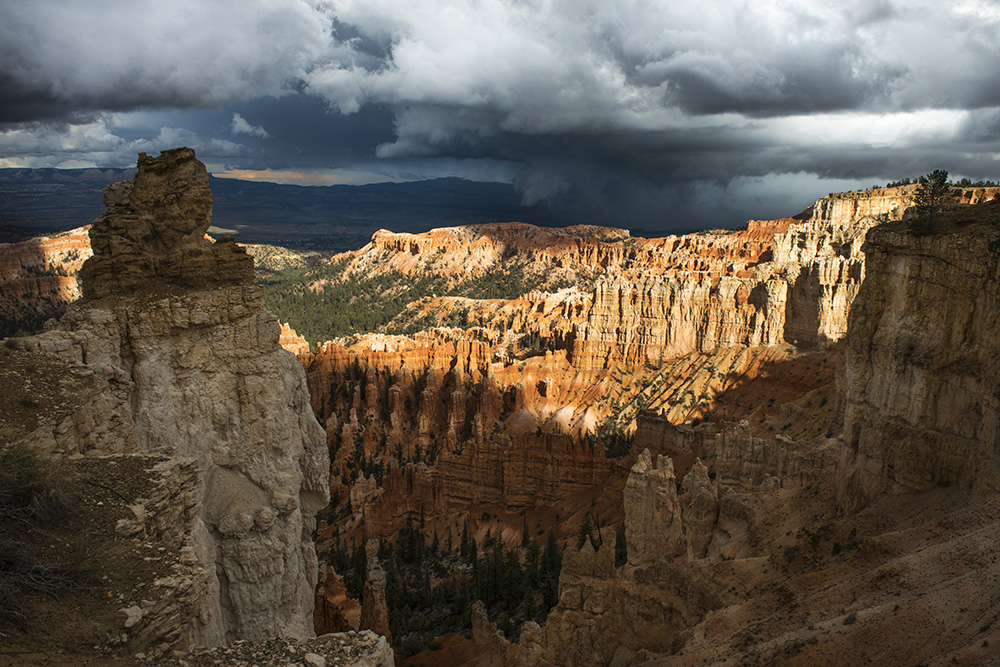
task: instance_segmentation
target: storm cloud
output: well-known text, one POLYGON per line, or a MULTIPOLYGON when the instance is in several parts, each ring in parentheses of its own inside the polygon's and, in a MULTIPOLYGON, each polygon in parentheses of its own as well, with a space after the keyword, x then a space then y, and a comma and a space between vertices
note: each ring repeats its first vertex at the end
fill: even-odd
POLYGON ((742 219, 795 213, 816 196, 831 190, 864 186, 941 167, 970 178, 996 178, 1000 146, 1000 8, 985 0, 948 3, 881 1, 829 3, 810 0, 712 3, 485 0, 474 2, 359 0, 274 0, 156 3, 150 2, 33 0, 0 8, 0 164, 36 166, 122 160, 139 147, 185 138, 205 157, 246 169, 339 168, 381 172, 390 177, 459 173, 508 174, 527 203, 543 203, 565 212, 567 219, 661 229, 737 223, 742 219))

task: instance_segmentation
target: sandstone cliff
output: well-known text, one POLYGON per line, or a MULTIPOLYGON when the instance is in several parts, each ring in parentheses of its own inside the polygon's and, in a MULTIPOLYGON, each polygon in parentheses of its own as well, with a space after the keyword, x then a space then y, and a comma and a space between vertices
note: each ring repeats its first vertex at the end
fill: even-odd
POLYGON ((857 307, 852 313, 847 352, 845 447, 839 473, 842 479, 840 498, 845 508, 856 508, 889 491, 926 491, 938 485, 956 485, 982 492, 1000 490, 1000 459, 996 454, 1000 438, 1000 354, 996 334, 1000 309, 1000 262, 998 258, 1000 202, 992 202, 975 213, 955 210, 930 233, 917 235, 902 224, 884 226, 871 233, 865 245, 870 270, 857 307))
POLYGON ((279 348, 279 323, 266 311, 261 291, 252 285, 252 260, 229 239, 208 246, 203 239, 212 215, 207 173, 190 149, 177 149, 153 158, 141 154, 134 181, 108 186, 104 196, 109 209, 90 229, 95 254, 82 268, 84 300, 73 305, 55 329, 15 343, 24 349, 54 355, 105 388, 89 402, 33 434, 33 441, 65 455, 95 457, 117 454, 155 453, 188 473, 190 485, 184 512, 168 521, 153 497, 136 507, 132 530, 145 535, 168 523, 186 563, 152 606, 164 614, 146 613, 131 625, 133 632, 145 633, 155 651, 278 636, 311 636, 317 563, 312 537, 315 513, 327 502, 327 454, 323 434, 310 408, 303 370, 292 355, 279 348))
POLYGON ((388 642, 392 643, 392 634, 389 629, 389 618, 385 595, 386 579, 386 572, 380 565, 377 555, 380 541, 373 539, 367 542, 365 546, 367 560, 364 593, 358 627, 362 630, 370 630, 386 638, 388 642))
MULTIPOLYGON (((732 345, 772 345, 785 342, 808 348, 827 347, 844 338, 848 314, 865 276, 865 258, 861 248, 869 229, 881 222, 900 219, 913 201, 915 186, 833 195, 819 200, 801 216, 768 226, 751 222, 746 229, 723 237, 718 243, 730 248, 748 247, 747 255, 737 262, 732 253, 701 252, 702 263, 651 262, 639 273, 626 271, 598 279, 587 321, 573 328, 571 359, 580 368, 602 367, 614 362, 651 363, 695 351, 708 351, 732 345)), ((965 202, 989 201, 1000 193, 997 188, 955 189, 953 199, 965 202)))
POLYGON ((955 208, 922 234, 902 222, 878 227, 864 244, 868 275, 851 315, 844 378, 846 421, 842 441, 823 386, 789 402, 761 423, 674 426, 656 416, 640 415, 640 433, 677 459, 703 454, 707 465, 694 460, 678 489, 671 459, 643 452, 631 472, 623 495, 629 563, 616 569, 605 547, 565 551, 559 601, 542 629, 526 624, 519 646, 493 649, 510 664, 599 665, 811 664, 834 657, 835 663, 977 664, 993 660, 997 563, 995 542, 986 537, 997 528, 997 346, 991 335, 999 313, 1000 202, 974 209, 955 208))
POLYGON ((0 244, 0 334, 13 333, 20 328, 32 331, 47 319, 61 315, 67 305, 81 297, 76 275, 86 259, 92 255, 88 234, 90 227, 86 226, 48 237, 41 237, 13 244, 0 244))

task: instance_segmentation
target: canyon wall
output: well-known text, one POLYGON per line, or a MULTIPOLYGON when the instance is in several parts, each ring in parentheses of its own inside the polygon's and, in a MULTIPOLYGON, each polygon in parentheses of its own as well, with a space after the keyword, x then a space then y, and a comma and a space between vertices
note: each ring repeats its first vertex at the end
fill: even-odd
MULTIPOLYGON (((814 391, 787 405, 769 419, 779 432, 765 437, 746 423, 675 426, 654 415, 640 415, 637 439, 654 442, 677 460, 704 455, 707 466, 695 459, 679 486, 671 458, 641 453, 623 490, 628 563, 615 569, 607 546, 566 549, 558 602, 542 629, 526 624, 514 664, 640 664, 660 653, 655 665, 729 664, 733 658, 771 655, 769 664, 796 664, 793 655, 828 656, 832 645, 851 652, 858 639, 876 631, 886 637, 924 624, 895 617, 900 594, 935 600, 935 605, 990 606, 993 592, 978 593, 964 586, 972 565, 936 569, 940 551, 978 554, 977 569, 995 561, 970 543, 986 548, 1000 488, 1000 391, 1000 354, 995 335, 1000 315, 1000 201, 971 211, 955 207, 922 234, 901 221, 873 230, 864 245, 868 276, 854 303, 846 338, 844 440, 820 433, 827 402, 814 391), (777 633, 784 639, 756 643, 760 626, 786 618, 790 612, 798 618, 777 633), (835 564, 844 550, 859 549, 856 537, 864 529, 885 534, 867 539, 845 569, 835 564), (794 421, 814 422, 811 436, 797 440, 780 432, 794 421), (887 599, 880 582, 912 570, 915 575, 887 599), (833 632, 815 617, 836 617, 848 601, 859 611, 844 615, 833 632), (805 592, 823 600, 796 612, 805 592), (837 538, 819 536, 843 519, 837 538), (788 650, 788 638, 814 636, 788 650), (922 544, 930 535, 937 542, 926 556, 922 544), (825 515, 830 524, 807 523, 825 515), (812 555, 798 561, 803 546, 812 555), (942 519, 953 511, 963 519, 942 519), (861 630, 850 628, 863 617, 861 630), (891 496, 910 491, 905 500, 891 496)), ((931 650, 924 641, 902 640, 884 654, 972 655, 979 662, 987 645, 965 629, 944 635, 931 650)))
MULTIPOLYGON (((804 347, 822 347, 838 342, 846 331, 847 313, 864 277, 864 257, 859 250, 868 230, 882 219, 881 214, 901 215, 908 198, 896 193, 880 199, 878 205, 845 205, 820 199, 805 220, 786 220, 784 225, 767 228, 767 252, 756 252, 743 264, 734 263, 729 257, 715 258, 710 253, 699 270, 653 271, 639 278, 611 277, 598 281, 587 323, 575 326, 571 359, 581 368, 596 368, 618 362, 651 364, 694 351, 707 352, 730 346, 767 346, 787 342, 804 347)), ((733 234, 730 243, 738 247, 747 231, 733 234)))
POLYGON ((89 225, 62 233, 11 244, 0 244, 0 335, 4 328, 2 323, 6 321, 8 332, 13 333, 19 328, 33 330, 45 320, 62 314, 68 304, 78 299, 81 295, 76 275, 86 259, 92 255, 89 239, 89 225))
POLYGON ((348 260, 347 275, 376 275, 394 271, 408 276, 439 275, 456 282, 516 265, 528 275, 542 276, 542 284, 550 285, 566 279, 578 282, 596 273, 619 273, 680 270, 717 272, 722 262, 738 269, 754 263, 769 252, 773 234, 788 227, 790 220, 750 221, 746 229, 733 233, 707 233, 649 239, 632 237, 627 230, 579 224, 563 228, 543 228, 521 223, 496 223, 435 229, 421 234, 397 233, 381 230, 374 234, 370 243, 361 249, 337 256, 348 260))
MULTIPOLYGON (((84 299, 72 306, 54 329, 14 343, 28 350, 56 355, 68 363, 70 374, 87 373, 106 388, 99 394, 102 405, 82 406, 39 440, 69 456, 156 453, 190 472, 190 511, 174 519, 188 574, 185 597, 174 605, 166 647, 210 646, 242 639, 311 635, 317 562, 312 536, 315 514, 328 500, 328 458, 323 433, 312 412, 302 366, 279 346, 280 325, 266 310, 261 290, 253 285, 252 260, 228 238, 207 246, 203 238, 212 217, 207 171, 190 149, 175 149, 153 159, 141 153, 135 180, 111 185, 104 191, 108 210, 90 228, 94 255, 82 268, 84 299)), ((163 618, 147 615, 130 632, 164 626, 163 618)), ((155 504, 149 503, 137 514, 139 522, 157 522, 155 504)))
POLYGON ((882 226, 869 235, 865 248, 869 274, 852 312, 846 362, 846 409, 843 457, 839 472, 841 478, 840 499, 844 508, 856 508, 884 493, 896 491, 926 491, 938 485, 958 485, 978 491, 1000 490, 1000 391, 1000 350, 996 338, 1000 319, 1000 234, 993 220, 1000 219, 1000 203, 991 202, 982 222, 963 222, 961 216, 946 221, 950 228, 917 235, 901 224, 882 226))
MULTIPOLYGON (((650 239, 632 238, 624 231, 591 227, 544 229, 518 224, 478 225, 413 234, 376 233, 367 247, 334 258, 346 262, 345 276, 363 278, 390 272, 419 278, 432 274, 454 281, 498 271, 519 271, 551 281, 557 275, 577 281, 577 287, 548 293, 536 290, 513 299, 425 298, 409 305, 404 320, 440 322, 461 311, 465 328, 442 327, 410 337, 372 334, 328 343, 301 358, 307 368, 314 410, 325 426, 334 461, 334 491, 346 498, 355 476, 364 478, 352 496, 352 517, 363 517, 377 536, 393 532, 406 517, 461 512, 478 505, 498 505, 512 511, 538 500, 554 501, 620 474, 602 455, 609 441, 629 435, 641 410, 675 424, 693 419, 740 420, 755 414, 754 428, 781 403, 832 381, 837 354, 825 350, 844 336, 848 311, 865 274, 861 244, 871 226, 904 211, 913 196, 903 188, 822 199, 801 216, 772 221, 750 221, 744 229, 650 239), (765 378, 755 394, 750 378, 765 378)), ((735 457, 731 467, 756 466, 792 477, 799 474, 776 461, 754 463, 735 457)), ((699 452, 691 451, 676 463, 685 474, 699 452)), ((288 345, 299 345, 288 331, 288 345)))
POLYGON ((622 471, 623 463, 605 457, 603 447, 589 447, 565 435, 525 433, 521 435, 467 446, 460 452, 444 452, 431 467, 423 463, 399 465, 391 459, 377 487, 374 479, 361 479, 351 492, 353 516, 359 521, 363 518, 367 530, 374 535, 392 535, 408 518, 453 516, 480 507, 496 507, 509 512, 518 512, 555 502, 575 493, 599 488, 613 475, 622 471))
MULTIPOLYGON (((731 514, 738 503, 719 504, 719 491, 704 465, 697 462, 679 485, 669 458, 661 456, 654 462, 648 450, 642 452, 629 474, 624 491, 625 535, 628 548, 627 564, 616 564, 616 530, 607 527, 577 549, 567 545, 563 553, 558 602, 543 627, 526 622, 515 650, 498 641, 490 650, 504 657, 506 664, 578 666, 639 663, 655 654, 676 652, 690 635, 689 629, 701 621, 709 611, 733 601, 732 594, 698 564, 704 558, 719 559, 719 549, 708 552, 719 525, 746 521, 731 514)), ((718 533, 721 538, 728 538, 724 530, 718 533)))
MULTIPOLYGON (((574 326, 570 358, 579 368, 599 368, 622 362, 651 364, 694 351, 705 352, 728 346, 773 345, 786 342, 805 348, 825 348, 836 343, 846 335, 848 313, 865 277, 865 257, 861 249, 869 229, 882 222, 900 219, 914 200, 916 185, 833 195, 821 199, 800 216, 766 225, 752 221, 745 230, 722 236, 715 246, 732 249, 725 253, 706 247, 696 248, 700 262, 647 262, 641 273, 625 271, 598 279, 587 321, 574 326), (740 246, 748 249, 741 261, 734 259, 740 246)), ((1000 188, 955 188, 951 196, 955 203, 977 203, 997 198, 1000 188)))

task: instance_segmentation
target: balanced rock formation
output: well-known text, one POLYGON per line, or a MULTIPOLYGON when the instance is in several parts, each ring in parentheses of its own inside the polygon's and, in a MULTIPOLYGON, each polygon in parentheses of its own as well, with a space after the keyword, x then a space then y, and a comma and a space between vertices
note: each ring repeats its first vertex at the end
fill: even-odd
MULTIPOLYGON (((312 540, 315 513, 328 502, 328 456, 323 432, 312 414, 302 366, 278 345, 280 327, 266 310, 261 289, 252 285, 252 260, 229 239, 208 246, 203 239, 210 222, 212 201, 206 170, 190 149, 175 149, 156 158, 140 155, 135 180, 108 186, 104 197, 109 209, 90 229, 94 255, 82 269, 84 299, 72 306, 56 328, 18 343, 27 349, 55 355, 106 384, 100 402, 58 423, 43 441, 64 454, 94 456, 153 452, 179 462, 196 477, 191 509, 174 528, 190 566, 172 589, 186 591, 172 606, 170 619, 144 618, 136 628, 172 626, 168 647, 210 646, 241 639, 311 635, 317 560, 312 540)), ((143 512, 144 522, 156 525, 156 512, 143 512)))
POLYGON ((230 236, 208 246, 204 239, 210 225, 213 199, 204 165, 196 160, 191 149, 175 149, 155 158, 140 153, 138 164, 139 173, 133 180, 109 185, 104 192, 104 202, 109 209, 94 222, 90 232, 91 244, 95 259, 84 266, 81 273, 85 298, 95 298, 139 289, 150 291, 169 285, 196 289, 219 288, 253 283, 253 261, 242 248, 238 248, 230 236))

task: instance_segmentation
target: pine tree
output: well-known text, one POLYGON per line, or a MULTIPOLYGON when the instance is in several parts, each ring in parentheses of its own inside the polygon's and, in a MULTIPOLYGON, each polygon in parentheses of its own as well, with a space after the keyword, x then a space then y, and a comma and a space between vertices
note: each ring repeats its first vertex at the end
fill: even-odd
POLYGON ((550 528, 548 534, 545 548, 542 557, 543 568, 546 575, 551 576, 557 579, 561 568, 561 556, 557 541, 554 533, 554 529, 550 528))
POLYGON ((935 215, 939 210, 951 188, 948 183, 948 171, 938 169, 918 178, 919 185, 915 197, 915 207, 918 223, 923 229, 929 229, 933 224, 935 215))
POLYGON ((587 540, 591 538, 592 530, 590 518, 589 514, 585 514, 584 518, 579 530, 577 544, 577 548, 578 550, 583 547, 587 540))
POLYGON ((522 599, 525 588, 523 571, 517 555, 516 550, 505 551, 504 560, 504 578, 505 582, 503 590, 506 600, 507 608, 514 609, 522 599))
POLYGON ((540 574, 539 571, 539 559, 541 552, 541 548, 536 540, 530 539, 527 547, 525 553, 524 569, 526 586, 530 588, 536 587, 539 583, 540 574))
POLYGON ((525 621, 534 620, 537 613, 537 604, 534 591, 529 588, 526 590, 521 610, 522 615, 525 621))
POLYGON ((469 541, 468 528, 467 524, 463 526, 463 529, 460 542, 460 555, 463 559, 467 559, 469 555, 470 549, 469 541))
POLYGON ((402 536, 403 561, 410 564, 418 562, 418 540, 422 541, 418 532, 414 529, 411 517, 407 517, 406 524, 402 536))
POLYGON ((542 555, 542 585, 544 600, 548 609, 558 603, 558 585, 561 566, 561 556, 553 529, 550 529, 544 551, 542 555))
POLYGON ((488 558, 480 559, 476 556, 473 562, 473 579, 475 588, 474 595, 476 599, 484 602, 488 602, 489 589, 488 585, 487 562, 488 558))
POLYGON ((471 564, 479 558, 479 548, 475 537, 470 537, 468 540, 468 544, 466 557, 466 561, 471 564))
POLYGON ((494 603, 502 598, 506 584, 506 575, 504 569, 503 549, 501 541, 497 540, 492 549, 490 555, 490 564, 488 570, 490 574, 489 587, 489 594, 490 602, 494 603))
POLYGON ((625 529, 624 523, 617 529, 616 536, 615 559, 615 567, 621 567, 627 563, 627 547, 625 529))

